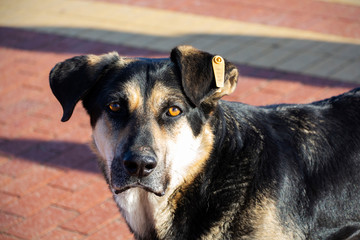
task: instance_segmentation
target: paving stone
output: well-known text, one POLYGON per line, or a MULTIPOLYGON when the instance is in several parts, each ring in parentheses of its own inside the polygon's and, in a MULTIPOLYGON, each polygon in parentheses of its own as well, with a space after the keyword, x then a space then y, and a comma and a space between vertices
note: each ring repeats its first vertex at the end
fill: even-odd
POLYGON ((122 44, 127 45, 134 47, 148 49, 148 48, 152 49, 151 45, 149 45, 149 42, 155 42, 162 38, 161 37, 155 36, 149 36, 146 35, 142 36, 137 36, 133 38, 130 38, 127 40, 128 41, 122 44))
POLYGON ((23 219, 23 218, 8 213, 2 212, 0 212, 0 231, 5 231, 10 227, 24 220, 23 219))
POLYGON ((262 91, 266 92, 270 92, 275 93, 280 96, 283 97, 301 87, 301 83, 297 82, 293 82, 284 80, 273 79, 275 80, 269 80, 267 84, 262 88, 262 91))
POLYGON ((183 36, 178 36, 170 38, 165 37, 161 38, 152 39, 152 41, 149 41, 148 45, 155 49, 159 49, 163 51, 168 51, 173 48, 179 45, 184 45, 191 44, 192 41, 196 40, 196 37, 187 35, 183 36))
POLYGON ((237 50, 242 48, 248 44, 249 43, 257 40, 258 39, 256 37, 244 36, 239 35, 241 36, 225 36, 218 42, 214 42, 214 44, 210 46, 208 51, 218 53, 222 55, 227 58, 228 58, 228 54, 229 54, 237 50))
MULTIPOLYGON (((333 73, 337 72, 340 69, 352 63, 348 61, 340 58, 329 57, 312 65, 303 71, 305 72, 305 73, 316 76, 325 77, 331 77, 333 73)), ((360 62, 359 65, 360 67, 360 62)))
POLYGON ((55 179, 63 174, 63 172, 55 169, 42 166, 38 165, 32 169, 27 172, 27 174, 20 176, 4 186, 0 188, 0 190, 17 196, 21 196, 25 194, 33 191, 44 186, 51 181, 55 179))
POLYGON ((303 52, 291 58, 287 59, 284 60, 275 66, 276 69, 282 69, 280 70, 290 71, 301 72, 301 71, 309 66, 314 65, 312 64, 327 58, 324 56, 319 54, 315 54, 311 52, 303 52))
POLYGON ((234 61, 240 63, 246 63, 253 59, 254 59, 267 53, 272 50, 271 46, 267 44, 261 43, 255 43, 250 45, 244 46, 245 47, 233 51, 233 53, 229 53, 229 54, 228 58, 232 61, 234 61))
POLYGON ((356 60, 340 69, 340 70, 332 75, 333 77, 355 83, 357 83, 359 82, 360 72, 360 60, 356 60))
POLYGON ((56 203, 57 205, 64 208, 74 210, 83 213, 101 203, 112 196, 112 195, 105 182, 105 181, 102 182, 98 181, 87 185, 87 186, 75 192, 69 197, 56 203))
POLYGON ((2 192, 0 192, 0 208, 2 209, 3 207, 16 201, 20 198, 19 197, 9 194, 2 192))
POLYGON ((93 232, 97 230, 101 227, 120 217, 120 214, 117 207, 112 198, 92 208, 70 221, 69 221, 62 225, 63 228, 73 231, 88 235, 93 232))
POLYGON ((50 181, 50 185, 56 187, 67 190, 75 192, 85 187, 89 184, 93 183, 95 181, 105 181, 99 176, 94 174, 94 173, 87 171, 71 170, 73 171, 68 171, 67 173, 51 182, 50 181))
POLYGON ((346 44, 337 43, 329 42, 319 42, 314 45, 311 46, 309 51, 322 53, 323 54, 336 55, 337 52, 342 52, 342 50, 345 46, 346 44))
POLYGON ((19 158, 15 158, 8 162, 3 165, 0 169, 0 173, 5 174, 9 176, 15 177, 19 177, 23 175, 29 173, 27 172, 31 171, 38 166, 36 163, 19 158))
POLYGON ((294 56, 296 56, 296 54, 294 51, 282 49, 273 49, 268 52, 254 59, 249 61, 252 64, 256 66, 263 67, 272 68, 276 67, 279 63, 279 62, 283 62, 286 59, 288 59, 294 56))
POLYGON ((309 49, 311 49, 319 44, 320 42, 313 41, 305 39, 289 39, 289 41, 282 45, 282 48, 294 50, 299 51, 303 51, 309 49))
POLYGON ((4 233, 0 233, 0 238, 3 240, 17 240, 19 239, 12 236, 7 235, 9 234, 4 233))
POLYGON ((244 97, 239 99, 239 101, 245 103, 258 106, 262 106, 272 104, 278 104, 281 97, 280 96, 276 94, 271 92, 257 91, 255 92, 250 94, 244 97))
POLYGON ((237 87, 234 93, 234 95, 226 96, 228 100, 230 97, 234 102, 235 98, 242 96, 245 96, 253 92, 257 91, 262 88, 267 84, 267 81, 263 79, 258 79, 251 77, 241 77, 238 82, 237 87))
POLYGON ((344 58, 346 59, 360 62, 360 45, 348 44, 342 44, 340 48, 334 51, 333 54, 337 57, 344 58))
POLYGON ((19 199, 4 207, 3 206, 3 211, 19 216, 26 217, 32 216, 41 210, 51 205, 51 204, 70 196, 71 192, 56 188, 48 186, 44 186, 36 191, 23 196, 19 199))
POLYGON ((309 103, 314 101, 319 100, 320 93, 324 92, 323 91, 323 87, 319 86, 303 85, 302 87, 295 90, 288 95, 281 98, 282 101, 289 103, 309 103))
MULTIPOLYGON (((99 34, 99 38, 95 39, 102 42, 114 44, 125 43, 129 41, 130 41, 130 39, 134 37, 134 34, 130 33, 122 32, 111 31, 107 32, 99 34)), ((81 37, 85 37, 87 36, 81 35, 81 37)))
POLYGON ((73 218, 77 215, 75 212, 51 206, 43 210, 37 214, 31 217, 26 219, 18 224, 14 225, 6 230, 6 232, 15 236, 25 239, 37 239, 42 236, 50 232, 54 229, 60 224, 68 220, 73 218))
POLYGON ((222 35, 215 35, 217 34, 209 36, 210 35, 200 35, 195 37, 193 41, 191 41, 191 45, 199 49, 202 49, 207 51, 211 51, 213 45, 215 45, 220 42, 220 43, 227 37, 222 35))
POLYGON ((13 180, 14 179, 10 177, 5 175, 0 175, 0 187, 3 186, 4 186, 9 183, 9 182, 13 180))
MULTIPOLYGON (((41 238, 40 240, 80 240, 84 239, 85 236, 79 233, 71 231, 64 230, 64 229, 59 228, 50 232, 41 238)), ((111 240, 110 238, 109 240, 111 240)))

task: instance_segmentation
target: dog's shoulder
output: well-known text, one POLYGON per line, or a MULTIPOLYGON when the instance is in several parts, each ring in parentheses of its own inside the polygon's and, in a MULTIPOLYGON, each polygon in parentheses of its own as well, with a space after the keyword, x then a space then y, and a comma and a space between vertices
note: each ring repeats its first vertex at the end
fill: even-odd
MULTIPOLYGON (((360 87, 346 93, 320 101, 307 104, 286 104, 257 107, 239 103, 222 102, 221 106, 228 122, 236 123, 242 134, 243 147, 237 156, 243 156, 247 152, 246 159, 254 159, 251 166, 256 168, 254 178, 258 183, 253 189, 263 194, 270 188, 272 193, 271 199, 275 202, 275 214, 280 225, 291 222, 304 233, 316 228, 318 233, 329 231, 336 231, 340 227, 338 223, 350 224, 346 216, 353 215, 355 219, 360 217, 360 213, 357 202, 352 199, 360 199, 360 189, 357 184, 360 180, 359 162, 360 148, 360 87), (304 212, 289 219, 289 212, 297 212, 300 207, 304 212), (311 219, 312 225, 306 224, 301 220, 305 218, 311 219), (328 226, 325 227, 321 225, 325 220, 328 226)), ((228 124, 228 129, 233 129, 233 125, 228 124)))

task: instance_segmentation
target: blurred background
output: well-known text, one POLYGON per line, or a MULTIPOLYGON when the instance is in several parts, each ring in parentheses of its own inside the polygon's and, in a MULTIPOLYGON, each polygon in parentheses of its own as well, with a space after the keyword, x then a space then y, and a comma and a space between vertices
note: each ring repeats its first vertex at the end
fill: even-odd
POLYGON ((133 57, 167 57, 174 46, 186 44, 223 56, 237 65, 240 72, 239 83, 235 93, 225 99, 255 105, 282 103, 306 103, 339 94, 360 85, 360 0, 191 0, 154 0, 0 0, 0 239, 24 240, 33 239, 79 239, 83 240, 108 239, 133 239, 126 226, 97 167, 96 161, 88 146, 91 138, 91 130, 88 118, 80 103, 76 108, 73 117, 66 123, 60 123, 62 114, 61 107, 51 93, 48 82, 48 75, 52 67, 58 62, 76 55, 87 54, 98 54, 115 51, 124 56, 133 57))

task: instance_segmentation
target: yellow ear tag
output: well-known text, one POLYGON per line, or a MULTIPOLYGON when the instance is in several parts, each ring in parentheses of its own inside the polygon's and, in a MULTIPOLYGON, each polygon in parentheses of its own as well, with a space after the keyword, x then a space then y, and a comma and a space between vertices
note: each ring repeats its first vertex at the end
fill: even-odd
POLYGON ((217 88, 224 87, 224 82, 225 66, 225 62, 223 58, 221 56, 217 55, 213 57, 212 62, 213 69, 216 83, 217 88))

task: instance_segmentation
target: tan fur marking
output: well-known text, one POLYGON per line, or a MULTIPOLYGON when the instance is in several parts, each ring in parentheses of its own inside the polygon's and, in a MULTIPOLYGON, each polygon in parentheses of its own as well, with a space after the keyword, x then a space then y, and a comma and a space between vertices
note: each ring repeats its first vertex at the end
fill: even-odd
POLYGON ((276 240, 287 239, 292 239, 288 237, 290 236, 285 235, 281 226, 279 223, 278 218, 276 213, 276 209, 275 205, 272 200, 265 198, 261 204, 256 205, 252 212, 253 218, 254 218, 253 222, 253 226, 256 226, 253 235, 254 239, 272 239, 276 240))
MULTIPOLYGON (((262 201, 253 205, 246 213, 245 211, 243 218, 244 218, 243 223, 245 225, 249 224, 254 227, 254 231, 249 235, 243 237, 242 239, 247 240, 261 240, 265 239, 272 240, 276 240, 305 239, 300 236, 299 231, 294 228, 290 231, 286 231, 281 224, 276 212, 276 207, 274 202, 271 198, 263 197, 262 201)), ((227 228, 232 220, 230 216, 232 215, 231 209, 228 215, 225 211, 224 213, 224 217, 219 221, 210 229, 209 233, 201 237, 201 239, 206 240, 210 240, 214 239, 223 238, 222 233, 227 231, 227 228)), ((239 203, 234 202, 234 205, 239 203)), ((237 206, 233 206, 236 208, 237 206)))
POLYGON ((255 228, 253 233, 251 234, 250 239, 270 239, 279 240, 300 239, 304 239, 300 235, 293 223, 287 223, 294 226, 290 231, 285 229, 280 222, 276 211, 277 209, 274 200, 270 199, 271 198, 264 197, 260 203, 256 204, 256 206, 250 210, 250 219, 252 219, 251 223, 255 228))
POLYGON ((168 96, 173 96, 180 93, 177 92, 179 91, 174 91, 173 89, 169 88, 158 82, 156 82, 154 87, 152 88, 154 89, 149 100, 148 101, 147 105, 148 107, 154 115, 155 114, 159 112, 162 102, 170 97, 168 96))
POLYGON ((89 55, 87 56, 88 58, 88 64, 91 66, 93 66, 97 64, 102 60, 101 56, 95 55, 89 55))
POLYGON ((196 53, 200 53, 200 50, 197 49, 189 45, 181 45, 183 46, 179 46, 177 47, 180 52, 185 56, 196 53))
POLYGON ((124 87, 124 91, 125 91, 128 98, 129 110, 131 112, 132 112, 139 108, 143 101, 143 99, 140 90, 140 86, 135 83, 134 81, 129 81, 131 82, 126 83, 124 87))
POLYGON ((119 56, 118 53, 114 52, 111 52, 106 54, 100 55, 91 55, 93 54, 87 55, 88 59, 88 63, 91 67, 92 66, 99 64, 100 62, 102 63, 101 65, 109 64, 111 62, 115 59, 118 58, 119 60, 119 56))
POLYGON ((131 58, 121 57, 118 62, 118 64, 121 68, 122 67, 129 64, 133 62, 139 61, 139 60, 135 58, 131 58))

